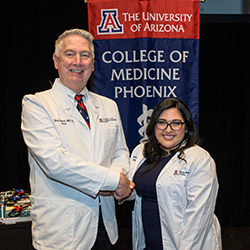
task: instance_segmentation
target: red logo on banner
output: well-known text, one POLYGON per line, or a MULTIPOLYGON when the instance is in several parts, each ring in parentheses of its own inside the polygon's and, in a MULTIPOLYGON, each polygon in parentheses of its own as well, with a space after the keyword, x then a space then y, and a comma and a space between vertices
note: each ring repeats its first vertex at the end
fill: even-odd
POLYGON ((121 25, 118 19, 118 9, 114 9, 110 10, 101 10, 101 14, 102 18, 101 23, 98 27, 97 25, 97 33, 98 35, 113 34, 124 34, 124 32, 123 25, 121 25))

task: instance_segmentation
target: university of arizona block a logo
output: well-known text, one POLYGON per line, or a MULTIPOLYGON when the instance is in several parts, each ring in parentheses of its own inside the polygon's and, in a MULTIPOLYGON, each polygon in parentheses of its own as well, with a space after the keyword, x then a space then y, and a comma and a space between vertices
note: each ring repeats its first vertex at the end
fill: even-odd
POLYGON ((108 10, 101 10, 102 16, 101 22, 100 25, 97 26, 97 33, 98 35, 117 34, 123 34, 124 32, 123 25, 121 25, 118 19, 118 9, 110 9, 108 10))

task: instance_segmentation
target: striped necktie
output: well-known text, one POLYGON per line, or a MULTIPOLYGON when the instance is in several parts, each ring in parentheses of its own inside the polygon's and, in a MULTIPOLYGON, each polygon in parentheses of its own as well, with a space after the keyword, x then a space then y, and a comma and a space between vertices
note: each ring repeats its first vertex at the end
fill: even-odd
POLYGON ((78 94, 75 96, 75 100, 78 102, 77 107, 78 111, 80 112, 82 116, 85 120, 90 130, 90 123, 88 113, 86 107, 83 102, 82 97, 84 95, 78 94))

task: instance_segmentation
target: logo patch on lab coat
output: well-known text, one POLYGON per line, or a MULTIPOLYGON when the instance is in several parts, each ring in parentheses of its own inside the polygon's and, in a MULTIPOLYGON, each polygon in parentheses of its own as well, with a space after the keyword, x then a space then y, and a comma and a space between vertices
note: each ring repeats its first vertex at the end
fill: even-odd
POLYGON ((102 123, 107 123, 113 121, 117 121, 117 119, 112 117, 113 118, 99 118, 99 122, 102 123))
POLYGON ((179 175, 183 176, 187 176, 189 173, 190 172, 186 172, 179 170, 175 170, 173 174, 174 175, 176 175, 181 176, 179 175))

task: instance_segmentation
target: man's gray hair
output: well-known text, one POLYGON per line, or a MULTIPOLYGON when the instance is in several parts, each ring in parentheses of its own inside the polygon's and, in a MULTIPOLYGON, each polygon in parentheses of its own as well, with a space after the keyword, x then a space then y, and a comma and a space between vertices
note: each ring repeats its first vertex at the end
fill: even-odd
POLYGON ((85 30, 81 29, 69 29, 71 30, 67 30, 62 33, 55 42, 55 53, 58 58, 59 56, 62 45, 62 42, 64 38, 68 37, 70 35, 79 35, 83 37, 89 42, 90 48, 93 57, 94 59, 94 49, 93 40, 94 38, 92 34, 85 30))

